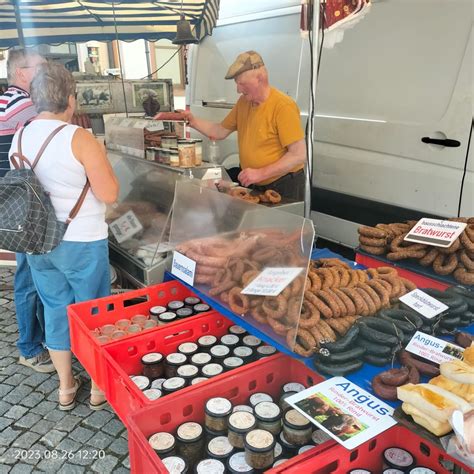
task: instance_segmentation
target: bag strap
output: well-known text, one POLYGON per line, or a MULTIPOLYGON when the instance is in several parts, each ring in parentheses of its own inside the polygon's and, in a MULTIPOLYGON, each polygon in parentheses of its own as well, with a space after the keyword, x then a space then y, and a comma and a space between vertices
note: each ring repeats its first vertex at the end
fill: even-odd
POLYGON ((66 223, 67 225, 75 218, 79 211, 81 207, 90 188, 90 183, 88 179, 86 179, 86 182, 82 191, 75 205, 71 211, 67 219, 66 218, 66 223))
MULTIPOLYGON (((54 137, 63 129, 69 124, 63 124, 51 132, 44 142, 37 154, 36 157, 31 166, 31 169, 34 170, 39 160, 43 154, 45 150, 54 137)), ((21 136, 20 134, 18 141, 18 146, 19 152, 22 156, 21 147, 21 136)))
POLYGON ((22 169, 25 167, 25 163, 27 163, 31 168, 31 165, 28 159, 22 154, 21 143, 21 139, 23 134, 24 128, 21 128, 18 138, 18 152, 13 153, 10 157, 10 161, 11 161, 15 169, 22 169))

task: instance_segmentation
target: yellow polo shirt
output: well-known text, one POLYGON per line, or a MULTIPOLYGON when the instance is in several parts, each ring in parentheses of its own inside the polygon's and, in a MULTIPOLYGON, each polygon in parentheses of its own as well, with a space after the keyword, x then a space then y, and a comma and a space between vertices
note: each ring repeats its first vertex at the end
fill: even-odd
MULTIPOLYGON (((289 145, 304 138, 304 132, 301 125, 299 108, 291 98, 280 91, 272 87, 268 98, 264 103, 254 106, 241 96, 237 103, 221 124, 225 128, 232 131, 238 130, 238 137, 240 164, 242 169, 251 168, 262 168, 279 160, 287 151, 289 145)), ((281 177, 281 175, 259 183, 261 185, 266 185, 281 177)), ((298 171, 305 166, 301 165, 290 171, 298 171)))

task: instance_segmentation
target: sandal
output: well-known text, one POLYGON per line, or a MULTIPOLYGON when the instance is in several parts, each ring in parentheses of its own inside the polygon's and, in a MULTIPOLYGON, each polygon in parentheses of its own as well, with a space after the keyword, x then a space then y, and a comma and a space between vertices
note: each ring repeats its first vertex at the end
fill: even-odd
MULTIPOLYGON (((101 403, 93 404, 90 400, 89 404, 89 408, 92 410, 97 411, 104 409, 107 405, 108 407, 108 402, 105 398, 104 401, 100 402, 101 403)), ((98 396, 102 395, 103 397, 104 393, 101 390, 91 389, 91 395, 98 396)))
POLYGON ((75 382, 75 386, 71 388, 62 390, 63 389, 58 389, 59 396, 69 395, 73 395, 72 400, 67 404, 63 404, 59 401, 59 409, 62 411, 67 411, 71 410, 75 407, 76 403, 76 399, 79 389, 82 384, 82 379, 79 377, 74 377, 75 382))

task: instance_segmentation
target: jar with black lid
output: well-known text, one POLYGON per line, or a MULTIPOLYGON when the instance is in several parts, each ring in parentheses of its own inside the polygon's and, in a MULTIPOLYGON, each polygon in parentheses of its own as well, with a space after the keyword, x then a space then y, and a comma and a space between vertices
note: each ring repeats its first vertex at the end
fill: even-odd
POLYGON ((232 411, 232 404, 228 399, 221 397, 215 397, 207 400, 205 407, 205 426, 214 433, 222 433, 227 431, 227 420, 232 411))
POLYGON ((228 371, 231 370, 235 369, 244 365, 242 359, 238 357, 227 357, 227 358, 223 360, 223 364, 224 370, 228 371))
POLYGON ((307 444, 311 441, 312 431, 312 425, 310 421, 296 410, 292 409, 287 411, 286 411, 283 417, 283 431, 288 442, 294 445, 301 446, 307 444))
POLYGON ((187 358, 184 354, 178 353, 171 353, 166 357, 165 366, 165 374, 167 378, 169 378, 177 376, 177 368, 187 363, 187 358))
POLYGON ((176 315, 178 319, 184 319, 189 317, 193 315, 194 314, 192 309, 188 307, 184 307, 176 310, 176 315))
POLYGON ((275 436, 279 434, 281 430, 281 411, 278 405, 272 402, 267 401, 263 401, 255 405, 254 410, 255 416, 257 420, 257 427, 260 429, 266 430, 270 432, 275 436))
POLYGON ((287 440, 283 431, 282 431, 279 436, 279 441, 283 449, 283 454, 287 457, 291 457, 295 456, 299 447, 298 446, 291 443, 287 440))
POLYGON ((229 333, 238 336, 240 340, 241 339, 246 335, 248 334, 246 330, 242 327, 238 325, 232 325, 228 330, 229 333))
POLYGON ((214 459, 205 459, 200 461, 197 465, 195 469, 195 474, 225 474, 225 465, 220 460, 214 459))
POLYGON ((206 450, 209 457, 215 459, 221 460, 224 462, 232 455, 234 451, 234 447, 231 445, 227 436, 219 436, 214 438, 208 442, 206 450))
POLYGON ((208 304, 204 303, 199 303, 193 306, 193 310, 196 314, 199 313, 207 312, 211 310, 211 308, 208 304))
POLYGON ((175 438, 172 434, 165 432, 159 432, 152 435, 148 440, 150 445, 160 458, 173 455, 175 452, 176 443, 175 438))
POLYGON ((286 399, 297 393, 298 392, 286 392, 282 394, 279 401, 279 405, 282 411, 284 412, 290 409, 292 409, 292 406, 287 403, 286 399))
POLYGON ((232 411, 233 413, 237 411, 243 411, 254 414, 253 413, 253 409, 251 406, 241 404, 243 405, 238 405, 234 406, 232 411))
POLYGON ((188 358, 194 354, 198 351, 198 346, 196 343, 192 342, 186 342, 181 344, 180 344, 177 349, 178 352, 187 356, 188 358))
POLYGON ((283 454, 283 449, 281 444, 277 441, 275 442, 274 455, 274 459, 275 461, 281 458, 283 454))
POLYGON ((224 369, 222 365, 215 363, 211 363, 206 365, 201 368, 201 372, 202 376, 209 378, 219 375, 224 372, 224 369))
POLYGON ((181 377, 173 377, 168 379, 163 382, 162 389, 163 395, 165 395, 173 393, 185 387, 186 385, 186 381, 181 377))
POLYGON ((163 306, 154 306, 149 309, 150 318, 151 317, 156 320, 158 320, 158 316, 166 312, 167 310, 167 308, 163 306))
POLYGON ((227 346, 231 350, 238 346, 240 342, 240 340, 238 336, 230 334, 225 334, 227 335, 222 336, 220 340, 220 344, 227 346))
POLYGON ((194 305, 201 303, 201 299, 197 297, 193 296, 189 296, 184 299, 185 306, 189 307, 192 309, 194 305))
POLYGON ((143 375, 147 377, 152 380, 162 377, 164 373, 164 358, 163 354, 156 352, 152 352, 143 355, 141 360, 143 367, 143 375))
POLYGON ((177 372, 177 376, 182 378, 186 381, 186 385, 190 385, 192 380, 193 379, 198 375, 199 371, 198 367, 195 366, 191 364, 186 364, 179 367, 178 366, 177 372))
POLYGON ((135 384, 139 389, 143 391, 149 388, 151 383, 149 378, 145 376, 139 375, 131 375, 130 378, 135 384))
POLYGON ((186 474, 188 471, 188 466, 185 460, 178 456, 170 456, 163 459, 162 460, 163 463, 168 472, 175 474, 186 474))
POLYGON ((163 383, 166 379, 164 378, 160 378, 152 381, 151 384, 150 388, 154 389, 158 389, 161 390, 163 383))
POLYGON ((201 382, 208 380, 208 379, 209 378, 205 377, 200 376, 202 377, 197 377, 191 380, 190 386, 191 385, 195 385, 201 382))
POLYGON ((274 454, 275 438, 271 433, 265 430, 255 429, 246 434, 244 442, 245 444, 245 457, 247 464, 256 469, 265 469, 271 466, 274 462, 274 454))
POLYGON ((212 335, 204 335, 206 336, 202 336, 198 339, 197 343, 201 351, 203 351, 208 352, 212 346, 213 347, 217 342, 217 337, 216 337, 212 335))
POLYGON ((230 352, 230 348, 226 346, 221 344, 217 344, 210 348, 210 353, 214 361, 214 362, 221 363, 225 358, 229 356, 230 352))
POLYGON ((277 353, 277 349, 273 346, 269 345, 263 345, 258 347, 257 347, 256 351, 257 355, 259 358, 268 357, 276 354, 277 353))
POLYGON ((235 453, 227 460, 227 468, 230 474, 253 474, 256 472, 252 467, 248 465, 245 459, 245 453, 242 451, 235 453))
POLYGON ((177 310, 184 307, 184 302, 179 300, 174 300, 169 302, 168 301, 167 307, 169 311, 177 312, 175 311, 177 310))
POLYGON ((207 447, 208 442, 215 438, 224 434, 226 434, 226 431, 220 432, 216 432, 212 430, 211 430, 206 426, 204 426, 205 444, 207 447))
POLYGON ((305 390, 305 386, 302 384, 298 382, 288 382, 282 386, 281 391, 282 394, 289 392, 296 393, 298 393, 304 390, 305 390))
POLYGON ((199 352, 194 354, 193 354, 191 358, 191 363, 200 369, 211 362, 212 358, 210 354, 203 352, 199 352))
POLYGON ((257 392, 253 394, 252 394, 249 399, 249 403, 255 410, 255 406, 259 403, 264 401, 273 402, 273 401, 272 397, 268 394, 263 392, 257 392))
POLYGON ((253 349, 249 347, 245 346, 238 346, 233 349, 233 355, 237 357, 240 357, 244 362, 244 364, 248 364, 254 360, 255 353, 253 349))
POLYGON ((177 317, 175 312, 168 311, 163 313, 158 316, 158 321, 160 325, 161 325, 173 322, 177 320, 177 317))
POLYGON ((186 459, 189 465, 194 466, 202 457, 204 442, 204 432, 202 426, 195 422, 186 422, 177 427, 176 437, 179 442, 178 447, 178 451, 179 455, 186 459))
POLYGON ((309 450, 314 448, 316 446, 312 445, 305 445, 298 449, 298 455, 302 454, 309 450))
POLYGON ((399 469, 405 471, 409 471, 415 464, 415 460, 412 454, 408 451, 404 449, 398 447, 392 446, 393 447, 386 448, 383 453, 384 468, 390 468, 399 469))
POLYGON ((150 388, 148 389, 143 391, 143 395, 148 399, 152 401, 159 399, 162 395, 162 391, 159 389, 154 388, 150 388))
POLYGON ((242 341, 243 345, 250 347, 254 349, 255 349, 262 344, 262 340, 252 335, 247 335, 243 337, 242 341))
POLYGON ((320 429, 315 429, 312 434, 311 440, 314 445, 318 445, 332 439, 327 433, 320 429))
POLYGON ((243 449, 244 447, 244 438, 247 433, 252 430, 256 427, 256 419, 254 415, 246 411, 236 411, 231 414, 228 419, 228 438, 231 445, 236 448, 243 449))

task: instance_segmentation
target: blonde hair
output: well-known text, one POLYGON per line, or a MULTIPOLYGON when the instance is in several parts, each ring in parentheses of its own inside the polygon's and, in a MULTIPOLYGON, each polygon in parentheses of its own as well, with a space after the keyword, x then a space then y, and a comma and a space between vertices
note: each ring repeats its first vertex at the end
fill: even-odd
POLYGON ((16 69, 20 67, 25 67, 29 58, 36 57, 42 57, 36 50, 32 49, 15 49, 9 51, 8 55, 7 64, 7 75, 8 83, 11 84, 15 82, 16 76, 16 69))
POLYGON ((72 75, 64 66, 58 63, 49 62, 41 66, 32 81, 30 94, 33 102, 38 113, 45 111, 55 113, 61 113, 65 111, 69 104, 69 97, 75 94, 76 85, 72 75))

